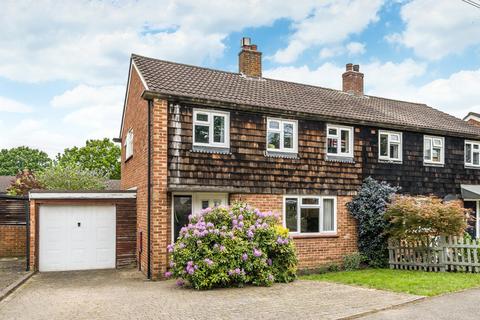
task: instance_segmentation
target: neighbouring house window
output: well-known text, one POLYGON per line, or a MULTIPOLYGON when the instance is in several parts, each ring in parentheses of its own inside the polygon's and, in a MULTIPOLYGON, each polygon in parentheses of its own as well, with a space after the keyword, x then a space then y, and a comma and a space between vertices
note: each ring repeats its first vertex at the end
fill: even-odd
POLYGON ((467 166, 480 167, 480 142, 469 141, 465 141, 465 165, 467 166))
POLYGON ((200 146, 217 147, 228 148, 230 143, 229 138, 229 130, 230 126, 229 113, 227 112, 194 109, 193 114, 193 144, 200 146))
POLYGON ((133 129, 130 129, 127 133, 125 140, 125 160, 126 160, 133 156, 133 129))
POLYGON ((267 150, 270 151, 288 152, 295 153, 297 152, 297 121, 291 120, 287 120, 267 118, 267 150))
POLYGON ((444 164, 445 144, 444 137, 424 136, 424 164, 444 164))
POLYGON ((379 159, 400 162, 402 161, 402 132, 393 132, 389 131, 379 130, 379 159))
POLYGON ((327 127, 327 155, 340 156, 349 157, 353 157, 353 127, 340 126, 328 124, 327 127))
POLYGON ((284 224, 292 234, 329 234, 336 233, 336 197, 330 196, 324 196, 320 197, 316 196, 285 196, 284 201, 284 224))

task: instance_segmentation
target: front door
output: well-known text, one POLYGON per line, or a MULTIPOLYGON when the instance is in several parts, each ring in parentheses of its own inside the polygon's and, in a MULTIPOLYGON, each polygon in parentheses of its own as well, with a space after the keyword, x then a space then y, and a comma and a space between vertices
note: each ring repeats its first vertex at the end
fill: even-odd
POLYGON ((221 205, 226 205, 228 201, 228 194, 224 193, 194 193, 190 194, 174 194, 173 197, 173 226, 172 224, 173 242, 177 239, 181 228, 188 224, 188 216, 193 213, 198 212, 203 209, 210 207, 213 207, 221 205))

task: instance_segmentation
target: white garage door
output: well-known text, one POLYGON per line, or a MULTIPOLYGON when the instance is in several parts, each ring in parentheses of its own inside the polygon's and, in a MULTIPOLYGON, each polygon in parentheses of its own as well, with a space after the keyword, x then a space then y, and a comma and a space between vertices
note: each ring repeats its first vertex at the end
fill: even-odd
POLYGON ((40 206, 39 217, 39 271, 57 271, 115 268, 116 213, 114 206, 46 206, 40 206))

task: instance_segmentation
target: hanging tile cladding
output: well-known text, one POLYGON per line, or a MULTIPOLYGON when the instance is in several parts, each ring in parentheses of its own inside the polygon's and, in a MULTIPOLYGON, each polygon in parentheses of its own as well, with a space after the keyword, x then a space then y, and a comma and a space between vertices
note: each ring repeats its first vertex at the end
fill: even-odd
POLYGON ((362 181, 361 156, 362 145, 355 132, 355 163, 344 163, 325 160, 326 126, 325 122, 298 119, 298 159, 265 157, 266 143, 266 114, 245 112, 230 110, 230 154, 216 154, 192 152, 192 105, 169 104, 169 188, 186 189, 197 187, 225 188, 225 192, 236 190, 248 193, 280 193, 353 195, 362 181))
POLYGON ((422 195, 433 194, 442 197, 448 194, 460 194, 460 184, 480 184, 480 169, 466 169, 464 165, 464 139, 455 137, 445 137, 445 165, 442 167, 424 166, 423 161, 423 134, 412 132, 403 132, 403 164, 382 163, 378 159, 378 128, 364 127, 360 135, 364 142, 363 151, 364 177, 371 176, 377 180, 386 181, 393 185, 402 186, 401 192, 407 194, 415 195, 424 194, 422 195))

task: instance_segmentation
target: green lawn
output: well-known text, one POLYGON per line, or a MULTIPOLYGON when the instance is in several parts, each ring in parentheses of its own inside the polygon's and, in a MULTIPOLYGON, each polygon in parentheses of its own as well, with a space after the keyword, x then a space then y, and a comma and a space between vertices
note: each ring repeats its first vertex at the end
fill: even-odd
POLYGON ((322 274, 307 275, 300 277, 303 279, 334 282, 346 284, 363 286, 371 288, 387 290, 425 296, 433 296, 445 293, 452 292, 475 287, 480 287, 480 274, 462 273, 451 273, 447 272, 441 273, 402 270, 380 269, 364 269, 366 270, 335 272, 322 274))

